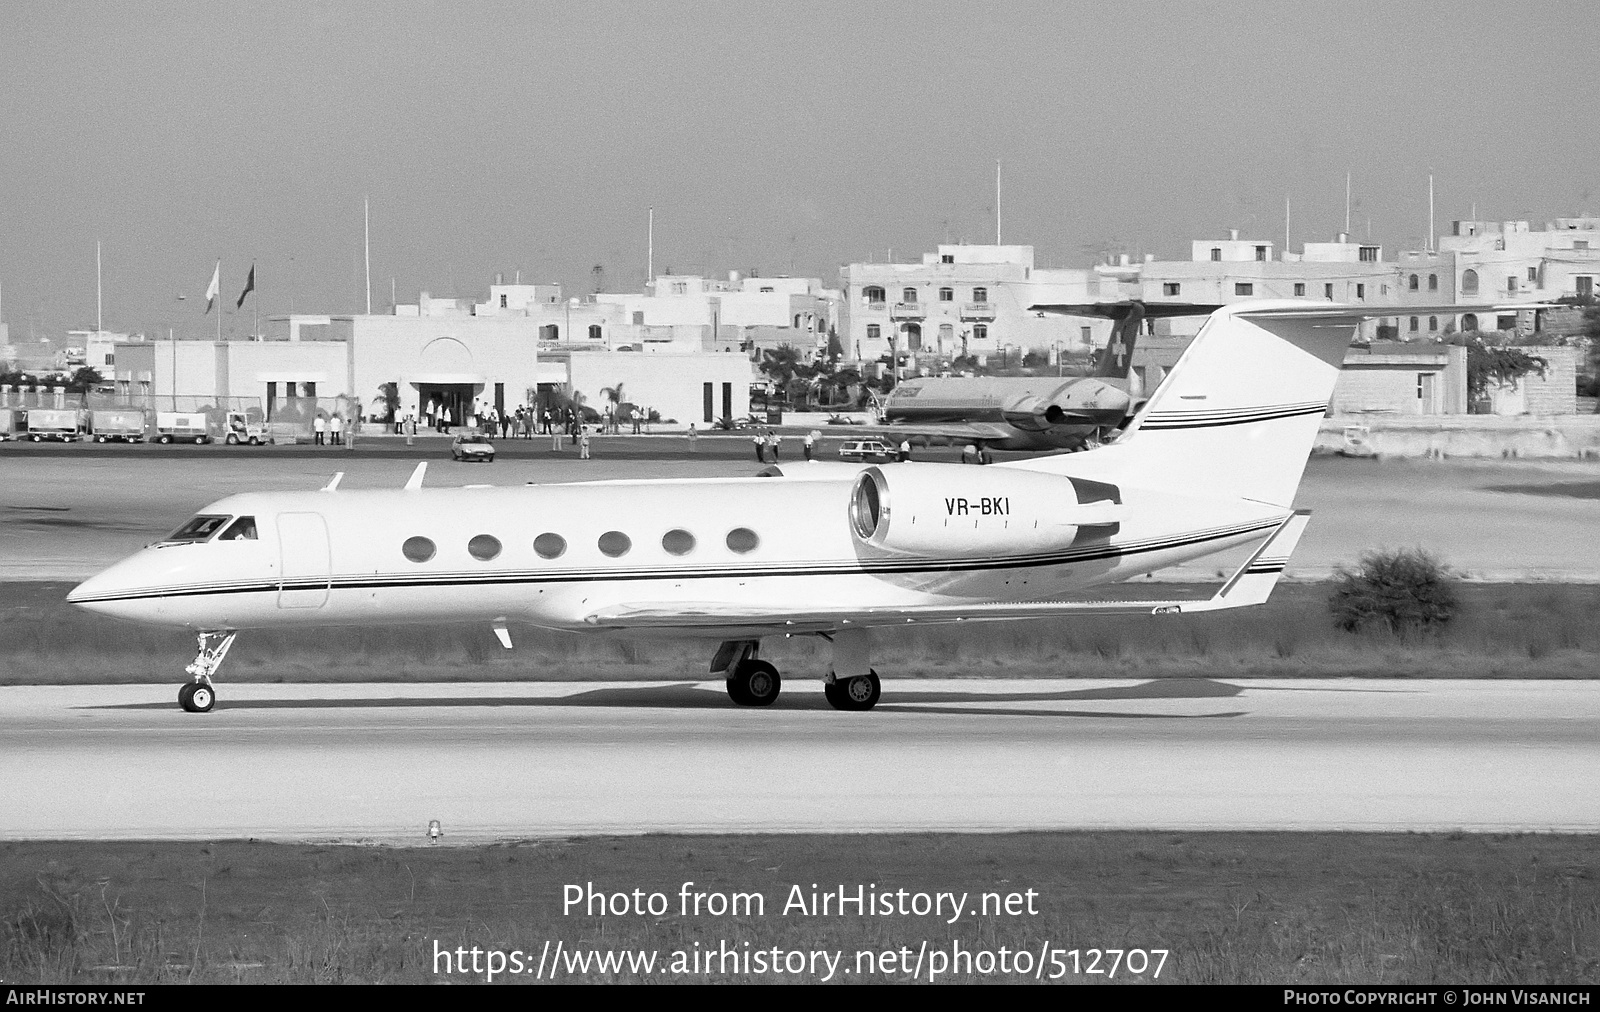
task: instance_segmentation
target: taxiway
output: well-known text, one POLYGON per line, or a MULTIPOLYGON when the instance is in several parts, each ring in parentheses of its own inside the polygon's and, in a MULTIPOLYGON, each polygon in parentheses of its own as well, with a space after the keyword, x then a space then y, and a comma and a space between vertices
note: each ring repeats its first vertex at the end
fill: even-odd
POLYGON ((771 710, 735 709, 718 683, 394 685, 221 684, 219 709, 202 716, 179 712, 171 685, 0 688, 0 839, 246 838, 424 843, 429 820, 439 820, 446 844, 515 837, 652 832, 981 831, 1094 828, 1600 831, 1600 682, 1265 680, 1047 681, 891 680, 873 713, 844 715, 827 708, 817 681, 794 678, 771 710))

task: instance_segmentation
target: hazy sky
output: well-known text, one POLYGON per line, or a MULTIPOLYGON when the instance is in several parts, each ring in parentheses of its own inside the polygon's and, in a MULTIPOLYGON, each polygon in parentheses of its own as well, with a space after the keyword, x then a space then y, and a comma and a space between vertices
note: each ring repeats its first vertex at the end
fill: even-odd
POLYGON ((1004 239, 1036 246, 1041 266, 1088 266, 1101 251, 1187 255, 1187 239, 1219 236, 1229 226, 1282 243, 1285 196, 1293 200, 1293 242, 1327 239, 1343 225, 1345 171, 1354 177, 1353 231, 1394 249, 1420 246, 1427 225, 1426 175, 1435 172, 1440 231, 1455 217, 1544 219, 1600 206, 1600 94, 1587 5, 1534 3, 873 3, 730 3, 72 4, 0 0, 0 283, 14 340, 95 325, 95 239, 103 240, 106 327, 204 333, 202 293, 219 256, 229 310, 254 260, 259 288, 242 313, 347 312, 361 308, 362 195, 371 196, 373 307, 387 309, 392 276, 401 296, 482 294, 495 271, 588 292, 599 264, 608 290, 638 290, 645 279, 646 208, 655 205, 657 271, 798 273, 836 282, 840 263, 887 256, 912 261, 941 241, 994 241, 994 160, 1004 160, 1004 239))

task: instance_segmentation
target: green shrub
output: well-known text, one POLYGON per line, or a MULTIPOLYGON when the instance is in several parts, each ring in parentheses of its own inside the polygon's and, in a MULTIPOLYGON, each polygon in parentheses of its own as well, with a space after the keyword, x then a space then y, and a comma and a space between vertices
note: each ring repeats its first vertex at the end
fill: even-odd
POLYGON ((1355 572, 1340 568, 1335 575, 1335 587, 1328 601, 1338 628, 1352 633, 1374 626, 1396 635, 1412 631, 1437 631, 1452 619, 1459 608, 1452 571, 1432 555, 1420 549, 1401 549, 1372 552, 1363 555, 1355 572))

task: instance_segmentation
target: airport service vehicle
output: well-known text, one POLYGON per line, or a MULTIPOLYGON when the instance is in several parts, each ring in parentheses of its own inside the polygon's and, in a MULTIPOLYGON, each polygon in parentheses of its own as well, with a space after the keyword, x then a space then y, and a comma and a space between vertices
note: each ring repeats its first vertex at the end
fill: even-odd
POLYGON ((80 434, 78 422, 78 413, 76 409, 54 409, 32 408, 26 412, 27 429, 26 438, 34 442, 46 440, 71 442, 77 439, 80 434))
POLYGON ((452 441, 451 452, 452 459, 458 461, 493 462, 495 451, 492 439, 485 434, 473 432, 464 432, 456 435, 452 441))
POLYGON ((268 441, 270 435, 266 423, 252 420, 243 412, 228 412, 226 420, 226 434, 224 438, 226 444, 231 445, 246 443, 252 446, 261 445, 268 441))
POLYGON ((207 416, 203 413, 157 412, 156 421, 157 435, 154 442, 165 444, 176 442, 191 442, 197 444, 211 443, 207 416))
POLYGON ((25 410, 12 408, 0 408, 0 441, 21 438, 25 433, 25 410))
POLYGON ((734 704, 762 706, 780 697, 781 672, 760 654, 763 638, 814 634, 832 646, 824 694, 839 711, 869 710, 882 692, 872 653, 874 629, 926 624, 1130 614, 1165 616, 1264 604, 1308 521, 1293 505, 1296 491, 1355 327, 1393 308, 1255 299, 1213 311, 1173 370, 1115 443, 1080 452, 1040 456, 982 467, 915 461, 886 466, 825 462, 773 465, 756 477, 603 481, 503 487, 423 488, 424 462, 402 489, 338 491, 339 474, 321 491, 238 494, 214 502, 168 537, 78 585, 67 601, 110 617, 190 629, 199 642, 178 702, 187 711, 209 711, 216 699, 213 678, 239 632, 259 628, 455 621, 484 623, 510 649, 510 622, 603 636, 702 638, 734 704), (1245 562, 1210 596, 1144 600, 1116 593, 1123 580, 1236 547, 1248 549, 1245 562))
POLYGON ((842 460, 861 462, 865 461, 886 462, 898 460, 898 452, 887 443, 877 440, 854 440, 845 442, 840 448, 839 455, 842 460))
POLYGON ((142 410, 134 409, 94 409, 91 414, 91 428, 95 442, 104 443, 110 441, 143 442, 145 437, 146 417, 142 410))

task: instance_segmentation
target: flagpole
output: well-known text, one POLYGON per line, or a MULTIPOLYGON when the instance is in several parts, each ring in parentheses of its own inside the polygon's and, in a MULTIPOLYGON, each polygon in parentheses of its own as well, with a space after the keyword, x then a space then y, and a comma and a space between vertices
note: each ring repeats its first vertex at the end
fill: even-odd
POLYGON ((370 316, 372 312, 371 303, 370 248, 370 204, 369 197, 364 196, 364 236, 365 272, 366 314, 370 316))
POLYGON ((216 297, 218 313, 217 328, 217 335, 216 339, 219 344, 222 340, 221 327, 221 319, 223 311, 221 306, 222 298, 222 288, 220 282, 220 258, 217 264, 216 278, 217 276, 217 293, 216 297))

